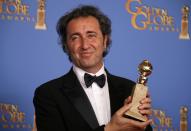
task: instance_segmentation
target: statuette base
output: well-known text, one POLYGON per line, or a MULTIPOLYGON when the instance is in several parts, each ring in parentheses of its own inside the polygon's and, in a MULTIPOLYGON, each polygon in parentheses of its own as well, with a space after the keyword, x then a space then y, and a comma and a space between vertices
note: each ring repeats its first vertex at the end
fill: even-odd
POLYGON ((141 121, 146 121, 147 119, 147 117, 142 115, 142 114, 139 113, 139 109, 138 108, 140 105, 140 101, 145 98, 146 98, 147 93, 148 89, 148 87, 141 84, 136 84, 136 87, 135 85, 134 90, 132 98, 132 106, 124 115, 128 117, 128 116, 141 121))

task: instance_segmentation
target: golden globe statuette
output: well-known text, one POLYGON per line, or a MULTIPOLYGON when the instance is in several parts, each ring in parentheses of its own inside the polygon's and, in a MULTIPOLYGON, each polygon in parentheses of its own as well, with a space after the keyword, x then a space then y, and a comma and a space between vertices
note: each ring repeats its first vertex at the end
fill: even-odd
POLYGON ((44 30, 48 29, 47 28, 45 21, 45 0, 38 0, 38 5, 37 16, 37 20, 35 25, 35 29, 44 30))
POLYGON ((148 86, 147 88, 146 84, 148 80, 147 76, 148 77, 152 72, 152 68, 153 70, 151 63, 147 60, 145 60, 139 65, 138 69, 140 73, 140 78, 139 76, 136 86, 135 84, 134 90, 132 94, 132 106, 125 114, 124 113, 125 117, 129 117, 140 121, 146 121, 147 119, 147 117, 142 115, 141 113, 140 115, 138 108, 140 104, 140 102, 144 97, 145 99, 148 91, 148 86))
POLYGON ((189 9, 190 11, 189 6, 184 6, 181 11, 182 11, 182 15, 181 26, 181 31, 179 37, 179 39, 190 39, 189 32, 188 31, 188 27, 189 23, 188 25, 189 13, 189 9))
POLYGON ((188 118, 187 113, 188 115, 188 108, 184 106, 180 108, 180 131, 188 131, 188 118))

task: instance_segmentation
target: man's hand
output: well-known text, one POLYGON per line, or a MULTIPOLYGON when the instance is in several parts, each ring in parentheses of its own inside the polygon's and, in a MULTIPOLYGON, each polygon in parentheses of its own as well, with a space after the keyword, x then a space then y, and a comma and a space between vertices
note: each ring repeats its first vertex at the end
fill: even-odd
MULTIPOLYGON (((124 117, 124 113, 130 109, 131 107, 131 97, 128 97, 124 102, 124 106, 119 109, 112 117, 110 122, 105 126, 105 131, 137 131, 144 131, 144 130, 148 125, 152 123, 152 122, 151 118, 144 122, 141 122, 127 118, 124 117)), ((147 116, 147 117, 152 113, 151 106, 151 100, 149 95, 147 95, 147 97, 140 101, 140 106, 138 107, 140 111, 141 114, 147 116)))
POLYGON ((149 94, 147 94, 147 97, 140 101, 140 106, 138 108, 140 113, 143 115, 147 116, 148 119, 149 115, 153 114, 152 113, 151 104, 151 99, 149 94))

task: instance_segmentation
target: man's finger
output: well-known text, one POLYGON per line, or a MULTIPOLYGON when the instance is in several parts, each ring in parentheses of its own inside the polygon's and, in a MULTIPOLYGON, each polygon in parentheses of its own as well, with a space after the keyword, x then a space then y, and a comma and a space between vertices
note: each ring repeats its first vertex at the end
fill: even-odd
POLYGON ((126 104, 117 111, 116 114, 119 116, 123 116, 125 112, 129 110, 131 107, 132 106, 131 103, 130 104, 126 104))
POLYGON ((141 100, 140 103, 142 104, 147 103, 151 103, 152 102, 150 98, 145 98, 141 100))
POLYGON ((147 116, 152 114, 152 110, 140 110, 139 112, 143 115, 147 115, 147 116))
POLYGON ((128 104, 132 101, 132 97, 130 95, 129 97, 125 99, 124 104, 128 104))
POLYGON ((139 106, 138 109, 140 110, 147 109, 151 109, 151 104, 143 104, 139 106))

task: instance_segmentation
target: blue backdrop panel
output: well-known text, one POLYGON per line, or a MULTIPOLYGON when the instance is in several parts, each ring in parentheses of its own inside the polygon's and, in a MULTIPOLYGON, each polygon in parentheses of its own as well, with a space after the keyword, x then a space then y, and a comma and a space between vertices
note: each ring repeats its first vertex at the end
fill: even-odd
MULTIPOLYGON (((191 6, 191 1, 185 0, 153 0, 151 1, 141 0, 79 0, 75 1, 61 0, 54 1, 50 0, 45 1, 45 7, 44 9, 46 29, 36 29, 35 26, 38 21, 38 8, 40 0, 31 1, 29 0, 4 0, 0 2, 0 131, 32 131, 34 108, 32 102, 35 88, 47 81, 58 77, 66 73, 70 69, 71 64, 58 43, 58 37, 55 28, 59 17, 69 10, 81 4, 92 4, 97 6, 112 19, 112 46, 109 54, 105 59, 105 65, 111 73, 136 81, 138 74, 137 67, 142 60, 147 59, 152 63, 154 70, 148 81, 149 91, 151 95, 154 109, 160 110, 173 120, 170 128, 179 130, 180 115, 179 111, 181 106, 186 106, 188 109, 188 130, 191 130, 191 103, 190 86, 191 62, 190 58, 191 54, 191 43, 190 39, 179 39, 179 35, 181 31, 181 24, 182 16, 181 9, 186 5, 191 6), (137 15, 135 22, 139 29, 132 24, 133 16, 137 13, 132 14, 129 10, 136 12, 138 7, 142 10, 142 14, 137 15), (163 25, 161 17, 166 13, 168 18, 172 20, 170 25, 163 25), (143 22, 148 21, 149 17, 151 21, 146 23, 147 27, 143 27, 143 22), (164 14, 156 14, 157 10, 164 13, 164 14), (128 1, 130 5, 128 9, 127 5, 128 1), (23 10, 19 10, 19 7, 23 7, 23 10), (150 12, 150 17, 149 16, 148 9, 150 12)), ((188 22, 188 32, 191 36, 191 18, 189 15, 188 22)), ((156 120, 156 124, 160 127, 168 128, 166 126, 162 126, 160 122, 156 120)))

